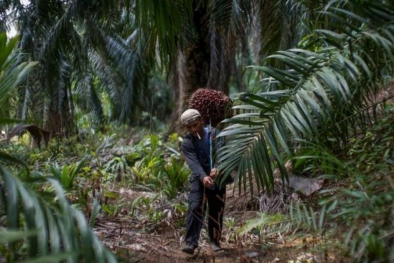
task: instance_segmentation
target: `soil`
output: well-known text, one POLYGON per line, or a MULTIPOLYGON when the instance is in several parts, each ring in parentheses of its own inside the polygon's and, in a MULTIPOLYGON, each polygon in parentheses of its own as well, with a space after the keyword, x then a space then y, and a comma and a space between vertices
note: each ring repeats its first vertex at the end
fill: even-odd
MULTIPOLYGON (((238 194, 228 189, 224 222, 229 218, 236 223, 233 227, 225 223, 221 243, 223 251, 219 252, 212 252, 207 241, 207 233, 204 226, 202 231, 199 246, 193 255, 186 254, 181 251, 184 241, 185 230, 183 225, 186 215, 181 218, 174 218, 154 224, 148 220, 142 220, 135 217, 119 214, 114 218, 100 218, 94 228, 101 241, 116 254, 120 262, 128 262, 132 263, 141 262, 161 262, 165 263, 190 262, 213 262, 217 263, 232 262, 290 262, 294 263, 311 262, 350 262, 344 257, 340 256, 334 245, 330 248, 325 247, 321 239, 316 236, 307 237, 304 232, 300 237, 294 232, 283 236, 279 234, 259 235, 261 231, 255 231, 241 236, 235 231, 248 220, 259 217, 257 209, 258 205, 257 199, 244 194, 238 194)), ((138 195, 134 191, 130 198, 135 199, 138 195)), ((140 195, 146 195, 142 191, 140 195)), ((186 195, 182 198, 186 199, 186 195)))

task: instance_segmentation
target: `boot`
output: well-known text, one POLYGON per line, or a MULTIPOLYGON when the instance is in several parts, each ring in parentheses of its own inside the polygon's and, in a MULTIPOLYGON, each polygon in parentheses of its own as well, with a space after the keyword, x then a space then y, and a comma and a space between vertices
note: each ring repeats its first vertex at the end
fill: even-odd
POLYGON ((211 241, 210 244, 211 250, 215 252, 221 251, 223 249, 219 246, 221 245, 216 241, 211 241))
POLYGON ((184 252, 188 254, 193 254, 195 249, 198 247, 190 244, 186 244, 182 249, 182 252, 184 252))

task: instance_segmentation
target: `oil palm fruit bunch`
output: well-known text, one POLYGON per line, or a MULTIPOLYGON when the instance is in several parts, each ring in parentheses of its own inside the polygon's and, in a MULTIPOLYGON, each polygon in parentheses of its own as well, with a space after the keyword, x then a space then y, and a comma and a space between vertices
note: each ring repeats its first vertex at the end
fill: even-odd
POLYGON ((189 108, 198 110, 202 116, 206 125, 210 124, 215 128, 220 122, 226 118, 230 118, 232 113, 231 109, 232 105, 232 100, 223 92, 206 88, 200 88, 195 91, 192 95, 189 100, 189 108))

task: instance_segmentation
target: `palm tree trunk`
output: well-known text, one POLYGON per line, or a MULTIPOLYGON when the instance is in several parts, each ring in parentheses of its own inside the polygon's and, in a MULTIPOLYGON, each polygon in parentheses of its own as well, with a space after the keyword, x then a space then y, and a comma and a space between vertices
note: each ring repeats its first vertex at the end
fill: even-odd
POLYGON ((175 109, 170 117, 170 123, 169 132, 182 132, 182 128, 179 122, 179 118, 182 112, 188 108, 188 100, 193 93, 199 88, 209 88, 222 91, 227 95, 229 92, 229 83, 235 57, 235 39, 229 32, 220 32, 212 21, 209 21, 207 5, 195 1, 193 10, 195 10, 193 14, 193 19, 198 38, 194 43, 178 54, 177 66, 175 70, 173 81, 173 97, 176 104, 175 109))

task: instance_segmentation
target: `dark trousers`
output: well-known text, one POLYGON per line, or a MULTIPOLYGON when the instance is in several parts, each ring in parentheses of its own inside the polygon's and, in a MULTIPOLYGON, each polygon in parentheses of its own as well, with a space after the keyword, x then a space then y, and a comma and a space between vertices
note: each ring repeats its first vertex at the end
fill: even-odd
POLYGON ((194 246, 198 246, 198 242, 205 215, 206 205, 208 202, 208 233, 210 240, 219 242, 221 237, 223 222, 223 216, 225 201, 226 186, 220 189, 216 186, 213 190, 205 188, 202 183, 198 178, 191 178, 189 201, 189 207, 186 225, 186 243, 194 246))

